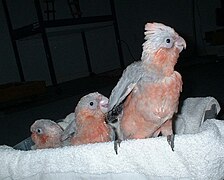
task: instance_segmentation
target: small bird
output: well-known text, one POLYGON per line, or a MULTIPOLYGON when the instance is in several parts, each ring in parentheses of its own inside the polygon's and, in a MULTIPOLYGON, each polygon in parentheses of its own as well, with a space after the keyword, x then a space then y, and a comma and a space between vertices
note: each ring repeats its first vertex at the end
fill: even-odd
POLYGON ((71 145, 78 145, 90 143, 105 142, 110 141, 111 139, 111 132, 110 127, 106 124, 105 119, 105 114, 107 113, 108 103, 108 98, 97 92, 95 92, 87 95, 81 98, 77 105, 75 109, 75 117, 74 121, 72 121, 64 131, 63 135, 62 135, 61 139, 63 142, 67 140, 67 138, 71 145))
POLYGON ((60 147, 61 145, 61 141, 60 139, 63 132, 63 129, 55 122, 50 120, 44 119, 40 119, 42 120, 37 120, 34 122, 30 128, 31 133, 32 131, 31 137, 32 141, 36 144, 33 146, 32 145, 32 149, 38 149, 53 148, 60 147))
POLYGON ((180 74, 174 70, 174 67, 177 62, 180 52, 187 46, 185 40, 175 32, 172 28, 160 23, 147 23, 145 26, 145 41, 143 44, 143 50, 141 60, 133 63, 126 68, 117 84, 112 91, 110 96, 107 117, 107 122, 114 130, 116 135, 115 138, 115 150, 117 154, 117 143, 119 143, 125 139, 139 139, 153 137, 157 137, 160 133, 166 137, 172 149, 174 148, 174 137, 172 127, 172 120, 174 113, 176 113, 178 109, 179 97, 182 90, 182 79, 180 74))

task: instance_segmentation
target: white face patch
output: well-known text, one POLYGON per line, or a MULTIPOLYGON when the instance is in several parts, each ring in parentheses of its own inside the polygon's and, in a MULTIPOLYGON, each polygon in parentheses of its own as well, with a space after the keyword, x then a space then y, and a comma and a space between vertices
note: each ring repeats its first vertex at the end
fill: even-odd
POLYGON ((168 48, 172 48, 174 44, 174 41, 172 37, 166 37, 165 39, 164 37, 163 47, 168 48))
POLYGON ((98 103, 96 100, 90 100, 86 103, 88 104, 88 108, 92 110, 93 110, 97 109, 98 103))
POLYGON ((36 133, 40 135, 41 134, 43 134, 43 132, 42 128, 36 128, 36 133))

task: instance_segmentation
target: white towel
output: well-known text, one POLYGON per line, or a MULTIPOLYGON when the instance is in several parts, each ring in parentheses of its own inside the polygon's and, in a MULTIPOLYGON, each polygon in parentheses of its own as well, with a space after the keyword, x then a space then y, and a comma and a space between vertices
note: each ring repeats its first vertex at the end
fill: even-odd
MULTIPOLYGON (((54 149, 49 149, 26 151, 15 150, 7 146, 0 146, 0 179, 8 180, 9 179, 50 179, 54 180, 61 179, 146 179, 218 179, 224 179, 224 121, 213 119, 209 119, 202 123, 201 116, 199 116, 198 131, 193 134, 177 134, 175 137, 175 146, 173 152, 167 142, 166 137, 162 137, 134 140, 123 141, 116 156, 113 147, 113 142, 101 143, 82 145, 75 147, 72 146, 54 149)), ((188 119, 181 116, 181 121, 188 119)), ((186 127, 186 123, 182 123, 182 127, 186 127)), ((198 109, 191 109, 196 112, 198 109)), ((186 112, 182 110, 182 115, 186 112)), ((199 102, 203 102, 202 98, 199 102)), ((194 114, 193 111, 189 114, 194 114)), ((195 126, 196 122, 192 124, 195 126)))
POLYGON ((220 110, 220 106, 218 102, 215 98, 211 97, 198 97, 194 98, 188 98, 184 101, 176 120, 174 123, 175 125, 175 130, 176 134, 188 134, 195 133, 199 132, 199 128, 204 121, 204 120, 209 119, 216 118, 216 116, 220 110))

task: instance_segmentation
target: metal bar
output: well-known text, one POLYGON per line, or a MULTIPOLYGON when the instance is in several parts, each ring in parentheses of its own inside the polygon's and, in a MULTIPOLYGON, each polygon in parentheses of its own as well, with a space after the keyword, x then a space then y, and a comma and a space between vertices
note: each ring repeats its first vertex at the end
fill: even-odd
POLYGON ((53 85, 57 85, 57 81, 55 72, 53 63, 51 53, 49 44, 45 29, 44 24, 42 12, 40 4, 40 1, 38 0, 34 0, 35 5, 37 14, 40 27, 42 38, 44 46, 45 51, 48 64, 49 72, 50 72, 51 80, 53 85))
POLYGON ((84 49, 87 63, 89 74, 90 72, 90 76, 91 75, 95 74, 93 73, 90 59, 89 54, 87 43, 86 37, 84 31, 81 32, 81 33, 83 44, 84 49))
POLYGON ((5 0, 2 0, 2 5, 3 3, 4 10, 6 17, 8 27, 11 41, 12 43, 13 48, 16 61, 17 67, 18 69, 21 82, 24 82, 25 80, 25 79, 23 71, 21 62, 19 54, 17 45, 16 40, 14 36, 13 29, 9 13, 7 5, 5 0))
POLYGON ((31 25, 24 26, 20 28, 14 29, 13 32, 14 39, 18 40, 24 38, 40 33, 40 31, 39 24, 37 23, 33 23, 35 24, 29 24, 31 25))
POLYGON ((118 52, 119 55, 121 68, 124 69, 125 67, 124 59, 122 50, 120 38, 118 26, 116 15, 114 0, 110 0, 111 11, 113 19, 114 30, 115 32, 116 40, 117 44, 118 52))
POLYGON ((56 11, 55 10, 55 5, 53 0, 52 2, 52 8, 53 16, 53 20, 55 20, 55 15, 56 11))
POLYGON ((67 3, 69 7, 70 12, 73 18, 75 18, 75 15, 73 11, 72 6, 70 2, 70 0, 67 0, 67 3))
POLYGON ((49 9, 49 4, 48 3, 50 2, 46 1, 46 3, 47 11, 46 9, 47 15, 47 20, 49 21, 50 20, 49 9))
MULTIPOLYGON (((112 17, 110 14, 109 16, 105 16, 87 17, 78 18, 74 19, 75 18, 69 19, 51 20, 47 21, 43 21, 44 27, 49 28, 51 28, 61 26, 66 26, 82 24, 93 23, 103 22, 112 21, 112 17)), ((40 26, 38 22, 18 28, 14 30, 13 31, 14 38, 17 40, 20 39, 33 35, 34 35, 41 32, 40 26)))
POLYGON ((111 15, 108 15, 104 16, 100 16, 86 17, 76 18, 64 19, 52 20, 48 21, 44 21, 44 26, 47 28, 57 27, 62 26, 66 26, 75 25, 91 23, 95 23, 104 22, 113 21, 113 19, 111 15))

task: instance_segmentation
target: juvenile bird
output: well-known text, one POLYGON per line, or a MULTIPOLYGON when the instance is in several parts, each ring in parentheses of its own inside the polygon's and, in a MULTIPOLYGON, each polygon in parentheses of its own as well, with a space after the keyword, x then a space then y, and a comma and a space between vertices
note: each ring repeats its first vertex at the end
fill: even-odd
POLYGON ((108 98, 97 92, 93 93, 91 93, 81 98, 77 105, 75 109, 75 117, 74 121, 71 122, 65 130, 61 138, 63 142, 67 139, 69 140, 71 145, 77 145, 91 143, 104 142, 109 141, 111 140, 110 133, 110 129, 105 122, 105 113, 107 112, 108 104, 108 98))
POLYGON ((172 127, 172 121, 173 115, 177 112, 180 93, 182 90, 182 79, 180 74, 174 70, 174 67, 177 62, 180 52, 187 46, 185 40, 176 33, 172 28, 160 23, 147 23, 145 26, 145 41, 143 44, 143 50, 141 60, 133 63, 126 68, 117 84, 112 91, 109 100, 107 119, 108 124, 112 126, 115 131, 116 136, 115 143, 115 150, 117 153, 117 142, 126 139, 139 139, 158 136, 160 133, 166 137, 172 149, 174 148, 174 137, 172 127))
POLYGON ((33 149, 38 149, 53 148, 60 147, 61 145, 61 140, 60 140, 63 130, 56 122, 50 120, 44 119, 40 119, 42 120, 37 120, 34 122, 30 128, 30 130, 32 133, 31 138, 35 144, 32 148, 33 149))

